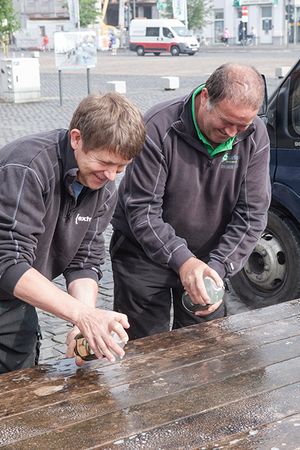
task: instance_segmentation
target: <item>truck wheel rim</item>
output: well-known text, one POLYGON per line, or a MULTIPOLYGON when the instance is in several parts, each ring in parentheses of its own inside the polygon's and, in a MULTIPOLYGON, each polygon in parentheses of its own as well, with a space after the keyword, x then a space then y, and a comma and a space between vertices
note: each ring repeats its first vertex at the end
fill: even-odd
POLYGON ((279 288, 284 282, 287 271, 286 256, 282 246, 275 236, 267 232, 262 237, 247 262, 244 269, 245 274, 252 283, 267 291, 273 291, 279 288))

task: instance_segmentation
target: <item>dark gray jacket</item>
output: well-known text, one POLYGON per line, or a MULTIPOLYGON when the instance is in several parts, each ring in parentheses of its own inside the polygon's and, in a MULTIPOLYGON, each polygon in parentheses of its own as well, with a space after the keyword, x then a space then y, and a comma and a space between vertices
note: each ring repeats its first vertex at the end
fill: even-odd
POLYGON ((11 297, 15 286, 21 275, 31 267, 35 268, 50 280, 63 273, 68 283, 74 279, 86 277, 98 281, 101 276, 100 264, 104 261, 105 253, 103 233, 110 221, 117 199, 115 182, 109 182, 99 190, 84 188, 77 200, 71 186, 76 176, 77 166, 73 151, 70 146, 67 130, 55 130, 22 138, 7 145, 0 150, 0 299, 11 297))
POLYGON ((192 120, 191 95, 183 98, 175 99, 155 106, 146 114, 147 138, 143 150, 127 169, 119 189, 119 199, 112 223, 114 228, 120 231, 130 239, 142 246, 145 252, 154 262, 170 268, 177 272, 182 264, 193 255, 205 261, 218 272, 221 277, 232 275, 242 268, 265 227, 270 198, 269 159, 269 141, 265 125, 259 118, 255 118, 254 122, 247 130, 236 137, 232 150, 211 158, 203 144, 198 139, 192 120))

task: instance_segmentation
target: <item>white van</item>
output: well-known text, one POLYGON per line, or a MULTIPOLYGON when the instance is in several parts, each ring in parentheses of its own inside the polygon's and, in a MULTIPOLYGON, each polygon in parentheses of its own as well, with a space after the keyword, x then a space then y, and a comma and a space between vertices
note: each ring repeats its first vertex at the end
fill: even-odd
POLYGON ((181 53, 185 54, 194 55, 199 48, 199 44, 195 36, 185 26, 181 21, 174 19, 134 19, 130 21, 129 38, 129 47, 131 51, 136 51, 137 55, 142 56, 146 53, 153 53, 158 56, 163 52, 170 52, 173 56, 177 56, 181 53))

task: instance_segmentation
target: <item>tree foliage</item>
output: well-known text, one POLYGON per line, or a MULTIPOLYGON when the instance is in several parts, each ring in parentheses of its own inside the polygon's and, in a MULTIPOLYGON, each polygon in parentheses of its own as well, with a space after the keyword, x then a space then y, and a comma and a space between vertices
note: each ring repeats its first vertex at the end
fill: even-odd
MULTIPOLYGON (((187 4, 188 28, 191 29, 201 29, 205 24, 211 13, 212 4, 212 0, 186 0, 187 4)), ((164 13, 164 17, 173 18, 173 11, 172 0, 167 0, 164 13)))
POLYGON ((13 6, 12 0, 1 0, 0 3, 0 43, 3 51, 6 55, 9 41, 10 34, 20 28, 20 24, 16 16, 13 6))
POLYGON ((96 6, 97 2, 97 0, 79 0, 80 23, 80 26, 83 28, 87 27, 88 25, 92 25, 96 22, 99 17, 99 11, 96 6))
POLYGON ((210 14, 212 4, 210 0, 187 0, 187 7, 188 25, 189 29, 201 29, 205 25, 206 21, 210 14))

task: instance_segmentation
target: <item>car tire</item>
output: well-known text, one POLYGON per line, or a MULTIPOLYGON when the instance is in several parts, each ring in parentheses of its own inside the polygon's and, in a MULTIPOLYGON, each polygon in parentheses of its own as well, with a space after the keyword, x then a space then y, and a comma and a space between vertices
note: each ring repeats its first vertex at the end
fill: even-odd
POLYGON ((176 46, 172 46, 170 51, 172 56, 179 56, 180 51, 178 47, 176 46))
POLYGON ((255 308, 272 305, 300 297, 300 233, 293 221, 277 210, 271 209, 268 215, 268 223, 266 229, 247 262, 244 268, 231 279, 231 284, 234 291, 245 304, 251 307, 255 308))
POLYGON ((144 56, 145 52, 143 47, 142 46, 138 46, 136 49, 136 52, 138 56, 144 56))

